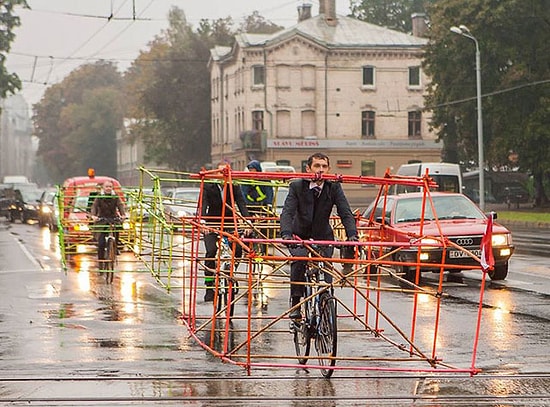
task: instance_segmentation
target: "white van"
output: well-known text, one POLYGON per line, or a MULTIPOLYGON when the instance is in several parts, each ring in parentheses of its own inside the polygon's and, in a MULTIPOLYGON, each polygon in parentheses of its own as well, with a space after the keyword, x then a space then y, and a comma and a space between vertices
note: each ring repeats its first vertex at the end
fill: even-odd
MULTIPOLYGON (((451 163, 421 162, 422 163, 407 164, 401 165, 395 175, 414 176, 424 176, 427 170, 429 175, 439 186, 436 190, 443 192, 453 192, 462 193, 463 191, 461 167, 457 164, 451 163)), ((414 192, 418 191, 418 187, 402 185, 395 185, 394 193, 399 193, 414 192)))
POLYGON ((4 176, 3 179, 3 183, 6 184, 28 184, 30 183, 29 179, 25 176, 21 175, 13 175, 9 176, 4 176))
POLYGON ((267 161, 265 161, 260 163, 263 172, 278 172, 291 173, 295 173, 296 171, 294 167, 289 165, 280 165, 275 162, 267 161))

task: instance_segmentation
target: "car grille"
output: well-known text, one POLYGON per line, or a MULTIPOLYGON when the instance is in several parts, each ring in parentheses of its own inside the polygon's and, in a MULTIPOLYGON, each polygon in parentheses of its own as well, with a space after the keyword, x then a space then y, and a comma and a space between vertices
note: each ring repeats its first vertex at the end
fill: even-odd
POLYGON ((463 247, 479 247, 481 244, 482 237, 483 236, 480 235, 476 236, 455 236, 448 239, 455 244, 456 244, 463 247))

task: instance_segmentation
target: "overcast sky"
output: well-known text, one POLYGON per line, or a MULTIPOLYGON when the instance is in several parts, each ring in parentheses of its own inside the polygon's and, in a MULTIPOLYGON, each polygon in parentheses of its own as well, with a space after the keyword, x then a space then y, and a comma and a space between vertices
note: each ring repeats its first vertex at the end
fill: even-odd
MULTIPOLYGON (((189 22, 195 26, 202 18, 213 19, 231 16, 236 24, 256 10, 265 18, 281 26, 288 27, 297 23, 297 7, 305 2, 312 4, 312 15, 318 15, 319 0, 27 0, 31 10, 16 9, 16 13, 21 17, 21 26, 16 29, 16 37, 8 56, 7 67, 10 72, 16 72, 23 82, 23 95, 30 106, 40 100, 46 88, 60 81, 79 65, 102 59, 115 61, 121 70, 125 70, 154 37, 167 27, 167 14, 170 7, 176 6, 184 10, 189 22), (114 18, 107 19, 112 14, 114 18)), ((337 14, 349 14, 349 0, 336 0, 337 14)))

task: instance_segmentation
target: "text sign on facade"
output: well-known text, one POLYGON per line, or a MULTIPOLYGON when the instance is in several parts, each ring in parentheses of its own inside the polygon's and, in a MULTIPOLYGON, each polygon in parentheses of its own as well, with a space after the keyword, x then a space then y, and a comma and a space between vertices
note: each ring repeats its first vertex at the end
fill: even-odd
POLYGON ((275 149, 288 148, 315 148, 326 149, 330 148, 351 149, 436 149, 441 148, 440 144, 434 141, 428 140, 360 140, 309 139, 267 139, 267 147, 275 149))

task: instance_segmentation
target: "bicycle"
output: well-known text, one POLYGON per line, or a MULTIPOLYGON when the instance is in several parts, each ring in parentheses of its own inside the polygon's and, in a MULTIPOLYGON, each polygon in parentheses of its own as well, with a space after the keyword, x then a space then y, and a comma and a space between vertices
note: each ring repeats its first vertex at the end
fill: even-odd
MULTIPOLYGON (((336 300, 330 287, 324 283, 323 261, 310 260, 306 263, 305 278, 305 293, 303 302, 304 317, 300 320, 291 322, 291 328, 294 334, 294 344, 299 363, 305 365, 309 358, 312 340, 314 339, 319 365, 328 367, 320 371, 325 378, 330 378, 335 370, 327 368, 335 366, 337 350, 337 325, 336 300)), ((309 257, 313 258, 318 257, 319 246, 310 244, 309 257)))
MULTIPOLYGON (((222 236, 219 245, 220 273, 217 279, 217 293, 218 295, 216 311, 218 313, 226 309, 229 305, 230 316, 233 316, 234 312, 234 300, 238 292, 238 281, 231 277, 232 258, 233 256, 232 245, 227 236, 222 236)), ((235 270, 239 264, 235 261, 235 270)))
MULTIPOLYGON (((252 266, 251 272, 253 277, 252 285, 253 289, 252 293, 254 304, 259 306, 265 312, 268 308, 268 298, 266 294, 266 290, 264 288, 264 282, 267 277, 267 274, 264 270, 264 261, 263 257, 267 252, 267 246, 263 243, 252 243, 251 250, 257 255, 252 260, 251 266, 252 266)), ((249 237, 256 238, 266 238, 260 233, 255 232, 249 237)))
POLYGON ((105 233, 105 250, 103 259, 100 263, 100 270, 108 271, 105 275, 105 279, 108 284, 112 284, 114 277, 114 272, 117 261, 117 245, 116 230, 120 222, 120 218, 100 218, 98 222, 100 226, 100 233, 105 233))

